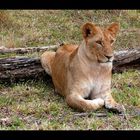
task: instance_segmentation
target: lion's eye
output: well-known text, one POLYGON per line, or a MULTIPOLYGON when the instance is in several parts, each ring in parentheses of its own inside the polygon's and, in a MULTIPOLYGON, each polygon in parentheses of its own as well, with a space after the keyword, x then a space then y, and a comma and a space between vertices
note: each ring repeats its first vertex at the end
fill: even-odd
POLYGON ((97 42, 96 40, 96 43, 102 45, 102 41, 98 40, 97 42))

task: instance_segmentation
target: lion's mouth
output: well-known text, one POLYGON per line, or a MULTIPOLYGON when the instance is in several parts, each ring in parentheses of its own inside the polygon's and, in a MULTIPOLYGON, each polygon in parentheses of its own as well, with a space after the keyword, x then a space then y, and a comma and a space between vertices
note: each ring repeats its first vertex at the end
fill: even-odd
POLYGON ((101 63, 112 63, 113 61, 113 57, 111 58, 104 57, 104 59, 98 59, 98 62, 101 63))
POLYGON ((112 62, 114 60, 109 60, 107 61, 105 62, 107 63, 112 62))

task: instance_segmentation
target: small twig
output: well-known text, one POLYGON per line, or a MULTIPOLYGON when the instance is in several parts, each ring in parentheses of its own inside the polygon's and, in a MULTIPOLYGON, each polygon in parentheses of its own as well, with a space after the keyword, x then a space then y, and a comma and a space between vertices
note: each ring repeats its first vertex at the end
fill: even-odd
MULTIPOLYGON (((92 114, 90 113, 76 113, 78 114, 74 114, 74 116, 82 117, 89 116, 92 114)), ((105 113, 95 113, 95 116, 98 117, 106 117, 108 115, 105 113)))
POLYGON ((87 116, 90 114, 88 113, 76 113, 78 114, 74 114, 74 116, 82 117, 87 116))
POLYGON ((37 122, 35 120, 35 125, 37 130, 39 130, 39 127, 37 122))
POLYGON ((124 106, 122 106, 124 111, 123 114, 124 120, 125 118, 128 122, 128 117, 126 113, 126 110, 124 106))
POLYGON ((97 112, 96 117, 106 117, 108 115, 105 113, 98 113, 97 112))

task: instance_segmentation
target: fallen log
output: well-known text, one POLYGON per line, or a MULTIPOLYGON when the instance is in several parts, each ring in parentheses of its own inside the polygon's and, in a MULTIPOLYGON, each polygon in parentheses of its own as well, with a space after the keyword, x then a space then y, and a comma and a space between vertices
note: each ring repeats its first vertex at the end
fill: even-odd
POLYGON ((115 52, 114 53, 113 69, 113 73, 118 72, 123 72, 125 70, 132 68, 132 69, 136 69, 140 70, 140 50, 139 48, 137 49, 132 49, 126 50, 115 52))
MULTIPOLYGON (((44 77, 47 79, 51 79, 45 72, 41 65, 40 60, 39 58, 20 57, 15 57, 13 58, 6 58, 0 59, 0 83, 4 83, 5 82, 9 83, 21 81, 23 80, 34 79, 38 80, 39 79, 43 79, 44 77)), ((129 69, 127 68, 132 68, 139 69, 140 71, 140 49, 134 49, 132 50, 128 50, 115 52, 115 58, 113 62, 113 73, 120 72, 124 72, 122 71, 129 69)))
POLYGON ((4 59, 0 59, 0 83, 10 83, 14 82, 23 81, 31 79, 39 79, 41 76, 41 78, 45 76, 46 75, 45 72, 41 66, 41 64, 39 58, 35 58, 21 57, 18 57, 14 58, 10 58, 4 59))
POLYGON ((20 48, 7 48, 3 46, 0 47, 0 54, 14 53, 17 54, 23 54, 37 52, 41 52, 47 50, 51 50, 49 49, 54 50, 55 50, 60 46, 58 45, 52 45, 50 46, 46 46, 38 47, 34 47, 20 48))

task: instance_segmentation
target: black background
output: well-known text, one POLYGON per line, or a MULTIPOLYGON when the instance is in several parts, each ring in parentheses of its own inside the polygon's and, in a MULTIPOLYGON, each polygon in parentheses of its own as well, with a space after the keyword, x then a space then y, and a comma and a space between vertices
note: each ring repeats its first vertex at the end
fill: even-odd
POLYGON ((140 7, 140 1, 138 0, 0 0, 0 8, 17 9, 51 9, 115 9, 139 9, 140 7))
MULTIPOLYGON (((139 2, 140 0, 0 0, 0 9, 140 9, 140 5, 139 2)), ((118 140, 122 140, 126 139, 135 140, 140 139, 140 131, 0 131, 0 140, 14 140, 18 139, 18 140, 22 139, 27 140, 36 140, 34 139, 43 140, 54 140, 52 139, 59 140, 68 140, 68 139, 72 140, 76 139, 77 140, 112 140, 116 139, 118 140)))

